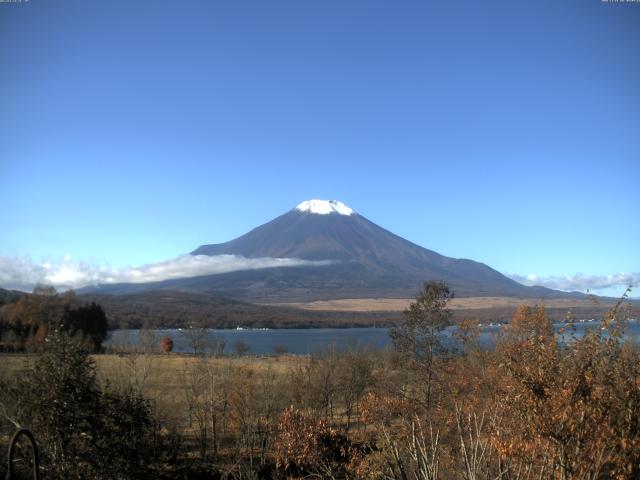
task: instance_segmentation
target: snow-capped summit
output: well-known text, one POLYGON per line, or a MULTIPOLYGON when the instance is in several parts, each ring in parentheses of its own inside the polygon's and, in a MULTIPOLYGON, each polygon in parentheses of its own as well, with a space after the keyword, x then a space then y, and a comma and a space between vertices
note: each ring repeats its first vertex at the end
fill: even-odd
POLYGON ((334 213, 349 216, 356 212, 352 209, 342 202, 334 200, 325 200, 313 199, 302 202, 294 208, 301 212, 306 212, 316 214, 325 215, 334 213))

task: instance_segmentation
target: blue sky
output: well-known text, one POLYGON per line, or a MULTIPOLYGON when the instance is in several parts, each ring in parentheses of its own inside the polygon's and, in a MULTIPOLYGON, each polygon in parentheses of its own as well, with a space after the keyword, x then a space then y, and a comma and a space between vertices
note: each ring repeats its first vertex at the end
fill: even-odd
MULTIPOLYGON (((607 3, 596 0, 515 2, 241 1, 87 1, 35 0, 0 4, 0 251, 6 265, 76 262, 117 267, 166 261, 203 244, 227 241, 311 198, 339 199, 378 224, 414 242, 448 256, 473 258, 508 274, 533 275, 542 282, 570 276, 588 286, 590 279, 640 271, 640 54, 640 3, 607 3)), ((622 293, 619 285, 606 293, 622 293)))

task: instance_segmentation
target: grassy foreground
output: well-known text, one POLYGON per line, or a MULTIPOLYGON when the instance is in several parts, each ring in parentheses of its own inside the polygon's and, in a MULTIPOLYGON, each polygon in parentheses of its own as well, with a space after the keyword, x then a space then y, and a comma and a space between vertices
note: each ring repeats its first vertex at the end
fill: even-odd
MULTIPOLYGON (((0 413, 28 424, 41 441, 45 466, 43 478, 226 478, 230 479, 307 478, 391 480, 482 479, 523 479, 544 478, 559 480, 640 479, 640 351, 635 344, 622 342, 625 312, 618 307, 603 319, 602 329, 593 329, 569 346, 559 346, 544 307, 519 307, 492 351, 479 349, 477 321, 462 324, 458 334, 465 351, 455 357, 439 353, 432 327, 445 311, 438 307, 427 316, 412 311, 403 327, 393 332, 396 348, 378 352, 361 349, 339 353, 332 350, 310 356, 218 357, 147 353, 108 354, 88 356, 59 338, 52 340, 65 355, 0 355, 0 413), (111 410, 103 411, 84 401, 85 397, 111 410), (107 436, 92 437, 91 429, 100 427, 107 436), (116 464, 123 454, 136 461, 116 464), (66 448, 64 456, 52 444, 66 448), (99 476, 106 467, 110 475, 99 476), (111 454, 114 447, 123 453, 111 454)), ((0 447, 5 449, 12 427, 0 421, 0 447)))

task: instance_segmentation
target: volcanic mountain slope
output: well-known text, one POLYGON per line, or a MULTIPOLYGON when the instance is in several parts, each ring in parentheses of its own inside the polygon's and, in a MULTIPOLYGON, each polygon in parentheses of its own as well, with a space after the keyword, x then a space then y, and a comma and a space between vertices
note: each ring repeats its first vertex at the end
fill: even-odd
POLYGON ((0 288, 0 306, 6 303, 11 303, 15 301, 21 296, 25 294, 22 292, 0 288))
POLYGON ((539 287, 525 287, 484 264, 466 259, 456 259, 444 256, 408 241, 378 226, 340 202, 334 201, 311 200, 302 203, 290 211, 234 240, 221 244, 203 245, 193 251, 191 255, 234 255, 250 258, 291 258, 322 262, 311 265, 281 268, 267 268, 173 280, 148 284, 109 286, 102 293, 124 293, 154 289, 169 289, 221 295, 255 301, 292 301, 345 298, 402 297, 413 297, 426 280, 445 280, 458 296, 514 296, 538 298, 564 296, 568 294, 539 287))

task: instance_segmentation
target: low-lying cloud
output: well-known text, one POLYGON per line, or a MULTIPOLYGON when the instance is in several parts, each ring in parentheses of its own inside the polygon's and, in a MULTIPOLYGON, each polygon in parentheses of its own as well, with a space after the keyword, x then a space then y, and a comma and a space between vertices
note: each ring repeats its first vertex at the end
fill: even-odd
POLYGON ((46 261, 36 262, 25 258, 0 255, 0 288, 31 291, 36 284, 51 285, 58 289, 79 288, 92 285, 123 283, 145 283, 246 270, 252 270, 279 267, 316 266, 328 265, 331 261, 314 261, 291 258, 248 258, 236 255, 220 255, 216 256, 196 255, 182 255, 171 260, 134 267, 115 268, 84 261, 73 260, 70 256, 54 261, 46 261))
MULTIPOLYGON (((50 285, 60 290, 103 284, 130 283, 147 283, 174 279, 278 267, 317 266, 329 265, 332 261, 315 261, 292 258, 248 258, 237 255, 220 255, 216 256, 196 255, 182 255, 170 260, 133 267, 112 267, 86 261, 74 260, 68 255, 58 260, 36 261, 23 257, 9 256, 0 254, 0 288, 30 291, 37 285, 50 285)), ((557 290, 586 292, 588 290, 594 292, 615 288, 623 289, 627 287, 640 285, 640 272, 605 275, 586 275, 581 273, 563 276, 550 276, 507 274, 510 278, 525 285, 534 286, 542 286, 557 290)))
POLYGON ((619 273, 607 275, 587 275, 580 273, 574 275, 560 276, 539 276, 534 274, 525 276, 514 274, 507 275, 517 282, 530 286, 542 286, 557 290, 586 292, 587 290, 592 291, 596 291, 614 288, 625 288, 629 286, 637 286, 640 282, 640 272, 633 273, 619 273))

